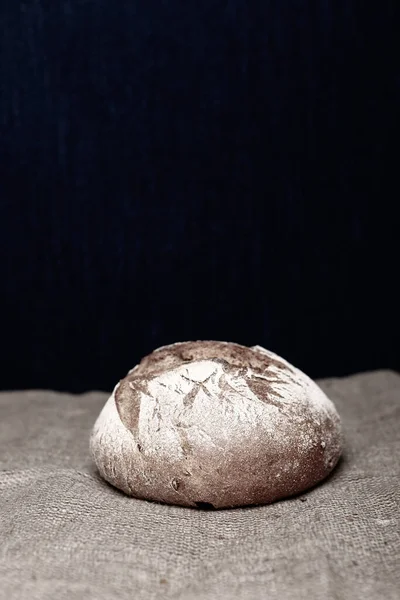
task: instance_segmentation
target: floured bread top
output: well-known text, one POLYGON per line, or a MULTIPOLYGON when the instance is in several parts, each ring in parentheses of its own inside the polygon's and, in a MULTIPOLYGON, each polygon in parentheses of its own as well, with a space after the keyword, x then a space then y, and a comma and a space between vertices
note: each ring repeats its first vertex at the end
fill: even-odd
POLYGON ((178 343, 160 348, 144 358, 127 376, 116 389, 115 396, 116 405, 123 424, 131 431, 141 448, 151 451, 155 439, 164 437, 162 433, 163 428, 168 439, 168 448, 184 454, 189 451, 188 435, 185 430, 192 428, 191 437, 197 432, 196 437, 203 436, 204 440, 215 439, 214 424, 221 429, 215 437, 223 436, 221 425, 230 426, 231 435, 235 424, 240 425, 240 436, 248 429, 250 435, 255 422, 263 423, 263 429, 268 430, 275 439, 275 443, 279 443, 279 434, 285 437, 286 427, 279 426, 284 419, 299 423, 304 422, 304 428, 300 430, 304 445, 314 443, 308 432, 307 421, 313 420, 314 426, 337 414, 333 404, 310 378, 277 355, 258 346, 251 348, 232 343, 206 341, 178 343))

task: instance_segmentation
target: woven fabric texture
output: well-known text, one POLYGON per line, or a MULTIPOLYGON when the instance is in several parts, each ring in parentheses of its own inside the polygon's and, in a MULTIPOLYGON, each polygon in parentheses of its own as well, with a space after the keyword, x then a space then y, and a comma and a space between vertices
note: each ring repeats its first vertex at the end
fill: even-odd
POLYGON ((203 511, 162 505, 128 498, 101 480, 94 471, 88 451, 89 432, 108 395, 95 391, 82 395, 69 395, 46 391, 2 392, 0 396, 0 598, 15 600, 116 600, 140 599, 229 600, 321 600, 400 600, 400 533, 399 510, 400 480, 400 375, 390 371, 379 371, 345 378, 320 381, 321 386, 335 403, 343 419, 346 443, 344 457, 328 480, 301 496, 262 507, 217 511, 203 511))

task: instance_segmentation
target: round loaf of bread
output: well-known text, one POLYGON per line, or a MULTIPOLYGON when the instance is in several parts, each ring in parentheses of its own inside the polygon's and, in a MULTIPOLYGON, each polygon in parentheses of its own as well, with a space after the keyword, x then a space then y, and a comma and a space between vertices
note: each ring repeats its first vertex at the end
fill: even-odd
POLYGON ((341 453, 342 441, 340 420, 333 404, 310 378, 277 355, 258 346, 250 348, 233 343, 201 341, 179 343, 160 348, 146 357, 118 383, 95 424, 91 439, 91 452, 101 476, 116 487, 137 498, 193 507, 218 508, 267 503, 302 492, 324 479, 337 463, 341 453))

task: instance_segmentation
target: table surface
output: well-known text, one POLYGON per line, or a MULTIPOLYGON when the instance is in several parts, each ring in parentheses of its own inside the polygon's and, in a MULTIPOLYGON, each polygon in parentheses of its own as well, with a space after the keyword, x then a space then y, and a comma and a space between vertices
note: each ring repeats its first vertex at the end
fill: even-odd
POLYGON ((73 395, 41 390, 0 393, 0 599, 87 600, 143 599, 232 600, 285 599, 308 600, 399 600, 400 596, 400 375, 391 371, 378 371, 318 382, 337 407, 343 419, 345 442, 344 456, 332 475, 320 485, 303 495, 267 506, 219 511, 203 511, 156 504, 127 497, 101 480, 93 467, 88 450, 90 430, 108 395, 102 392, 73 395))

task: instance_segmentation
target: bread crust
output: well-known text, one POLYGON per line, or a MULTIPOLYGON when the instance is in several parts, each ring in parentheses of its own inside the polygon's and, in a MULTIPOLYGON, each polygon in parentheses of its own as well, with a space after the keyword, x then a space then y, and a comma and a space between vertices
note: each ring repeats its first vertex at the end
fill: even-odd
POLYGON ((342 449, 341 422, 334 405, 310 378, 277 355, 259 346, 250 348, 232 343, 208 341, 178 343, 158 349, 147 356, 119 382, 96 422, 91 439, 91 452, 100 474, 111 484, 134 497, 185 506, 204 508, 220 508, 269 503, 304 491, 324 479, 338 462, 342 449))

